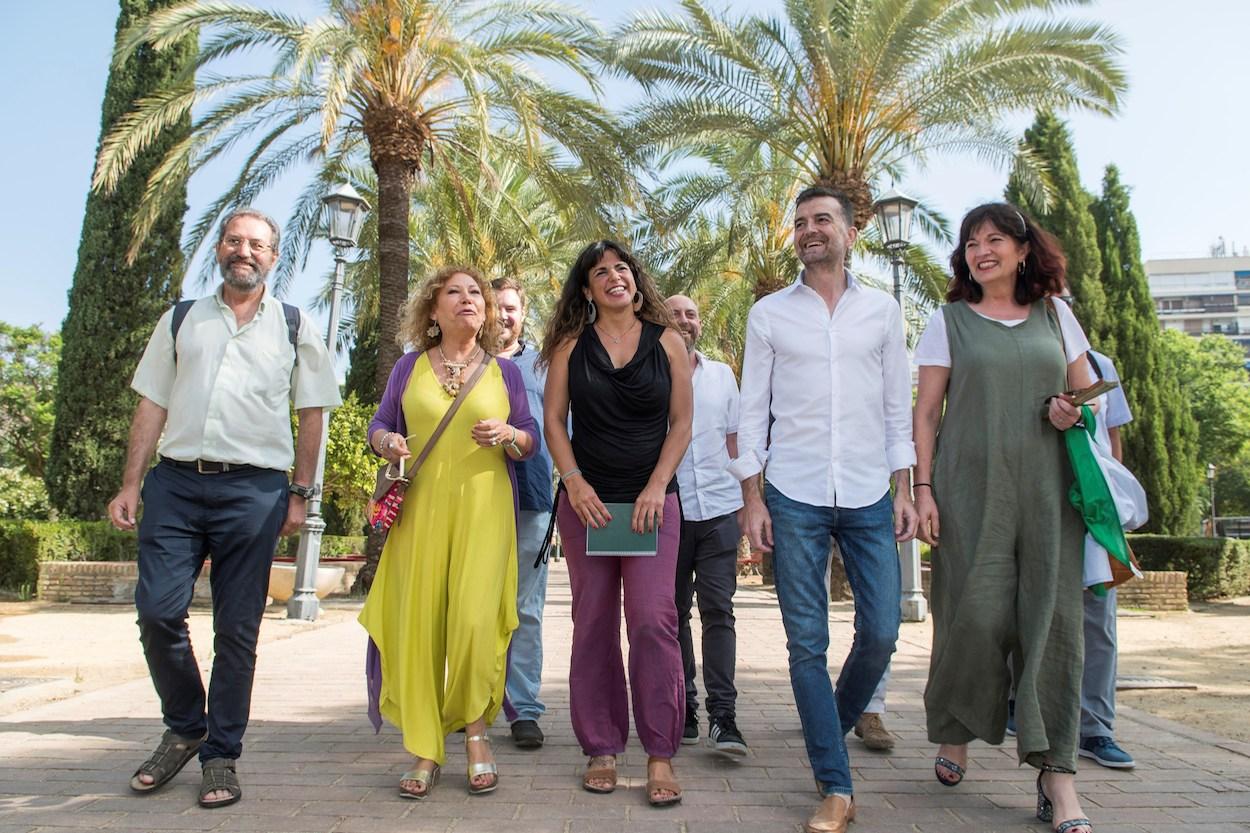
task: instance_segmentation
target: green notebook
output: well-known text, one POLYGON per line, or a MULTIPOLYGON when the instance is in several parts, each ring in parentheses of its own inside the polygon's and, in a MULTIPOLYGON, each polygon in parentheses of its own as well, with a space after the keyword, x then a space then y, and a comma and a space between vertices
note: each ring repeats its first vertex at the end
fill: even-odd
POLYGON ((613 519, 604 527, 596 529, 587 525, 587 536, 586 555, 591 556, 654 556, 657 550, 658 530, 647 533, 635 533, 630 527, 633 510, 633 503, 606 503, 605 506, 613 519))

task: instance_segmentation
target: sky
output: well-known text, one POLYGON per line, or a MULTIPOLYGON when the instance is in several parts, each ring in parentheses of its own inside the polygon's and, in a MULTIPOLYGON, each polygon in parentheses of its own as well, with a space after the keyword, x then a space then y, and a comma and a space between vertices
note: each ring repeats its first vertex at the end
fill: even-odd
MULTIPOLYGON (((1219 237, 1237 248, 1250 247, 1250 175, 1246 150, 1250 129, 1250 108, 1245 104, 1250 57, 1244 41, 1250 29, 1250 4, 1240 0, 1098 0, 1072 11, 1069 16, 1104 22, 1121 35, 1130 88, 1117 117, 1067 113, 1085 187, 1097 193, 1106 164, 1115 163, 1131 189, 1146 259, 1205 256, 1219 237)), ((66 313, 86 195, 99 135, 100 110, 118 9, 110 0, 63 0, 57 3, 4 2, 0 17, 6 47, 0 51, 0 109, 6 128, 0 132, 0 181, 5 189, 0 217, 0 249, 10 253, 0 268, 0 321, 58 329, 66 313)), ((897 185, 956 222, 968 208, 1001 197, 1007 174, 967 157, 941 157, 897 185)), ((330 264, 329 244, 318 244, 307 270, 287 297, 306 306, 330 264)), ((644 10, 675 7, 673 0, 617 0, 611 12, 596 11, 602 24, 610 26, 644 10)), ((282 219, 302 182, 289 180, 265 195, 256 206, 282 219)), ((190 184, 191 217, 210 200, 221 183, 202 176, 190 184)), ((260 0, 256 3, 312 17, 321 6, 316 0, 260 0)), ((780 9, 779 0, 722 2, 737 14, 780 9)), ((616 100, 628 100, 631 93, 617 82, 607 87, 616 100)), ((1032 114, 1019 114, 1007 127, 1022 133, 1032 114)), ((185 295, 203 294, 202 288, 188 280, 185 295)))

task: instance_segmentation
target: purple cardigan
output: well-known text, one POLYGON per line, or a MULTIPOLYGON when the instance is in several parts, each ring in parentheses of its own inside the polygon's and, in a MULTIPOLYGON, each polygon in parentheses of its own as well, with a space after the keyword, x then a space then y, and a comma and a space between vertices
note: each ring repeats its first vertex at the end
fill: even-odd
MULTIPOLYGON (((421 351, 404 354, 395 364, 377 410, 368 427, 366 439, 372 451, 372 445, 368 441, 379 428, 408 436, 408 430, 402 407, 402 398, 421 351)), ((521 432, 529 434, 534 440, 522 460, 532 457, 539 448, 536 423, 530 411, 521 371, 512 361, 502 358, 494 358, 501 370, 510 405, 507 422, 521 432)), ((380 731, 382 720, 380 712, 380 693, 382 678, 380 654, 371 638, 368 644, 366 663, 369 718, 376 731, 380 731)), ((519 511, 516 465, 518 461, 505 454, 514 502, 514 513, 519 511)))

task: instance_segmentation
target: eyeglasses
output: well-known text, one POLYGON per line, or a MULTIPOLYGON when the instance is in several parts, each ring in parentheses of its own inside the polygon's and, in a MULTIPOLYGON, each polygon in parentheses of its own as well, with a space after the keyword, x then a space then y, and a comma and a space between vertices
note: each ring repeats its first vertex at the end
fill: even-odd
POLYGON ((239 249, 245 241, 252 251, 258 253, 264 253, 272 250, 273 246, 269 243, 256 239, 249 239, 231 235, 224 238, 222 242, 230 249, 239 249))

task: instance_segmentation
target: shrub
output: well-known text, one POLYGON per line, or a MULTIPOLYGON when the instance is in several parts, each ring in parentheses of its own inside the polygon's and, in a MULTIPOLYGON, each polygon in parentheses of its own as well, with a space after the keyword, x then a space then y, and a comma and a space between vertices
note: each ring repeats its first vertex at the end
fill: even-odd
POLYGON ((8 520, 17 519, 46 519, 49 511, 48 497, 45 485, 42 479, 30 476, 18 468, 0 467, 0 519, 8 520))
POLYGON ((1237 539, 1185 537, 1154 535, 1129 535, 1129 542, 1139 561, 1143 570, 1182 570, 1188 574, 1187 583, 1190 598, 1206 599, 1250 594, 1250 542, 1237 539))
MULTIPOLYGON (((322 535, 320 557, 324 559, 353 555, 359 555, 364 553, 366 538, 362 536, 352 536, 322 535)), ((277 553, 280 557, 295 557, 298 551, 299 535, 293 535, 280 540, 277 553)))
POLYGON ((115 529, 106 521, 0 521, 0 588, 15 589, 24 584, 34 584, 37 578, 39 562, 57 560, 82 561, 121 561, 134 560, 137 556, 137 535, 133 532, 122 532, 115 529))

